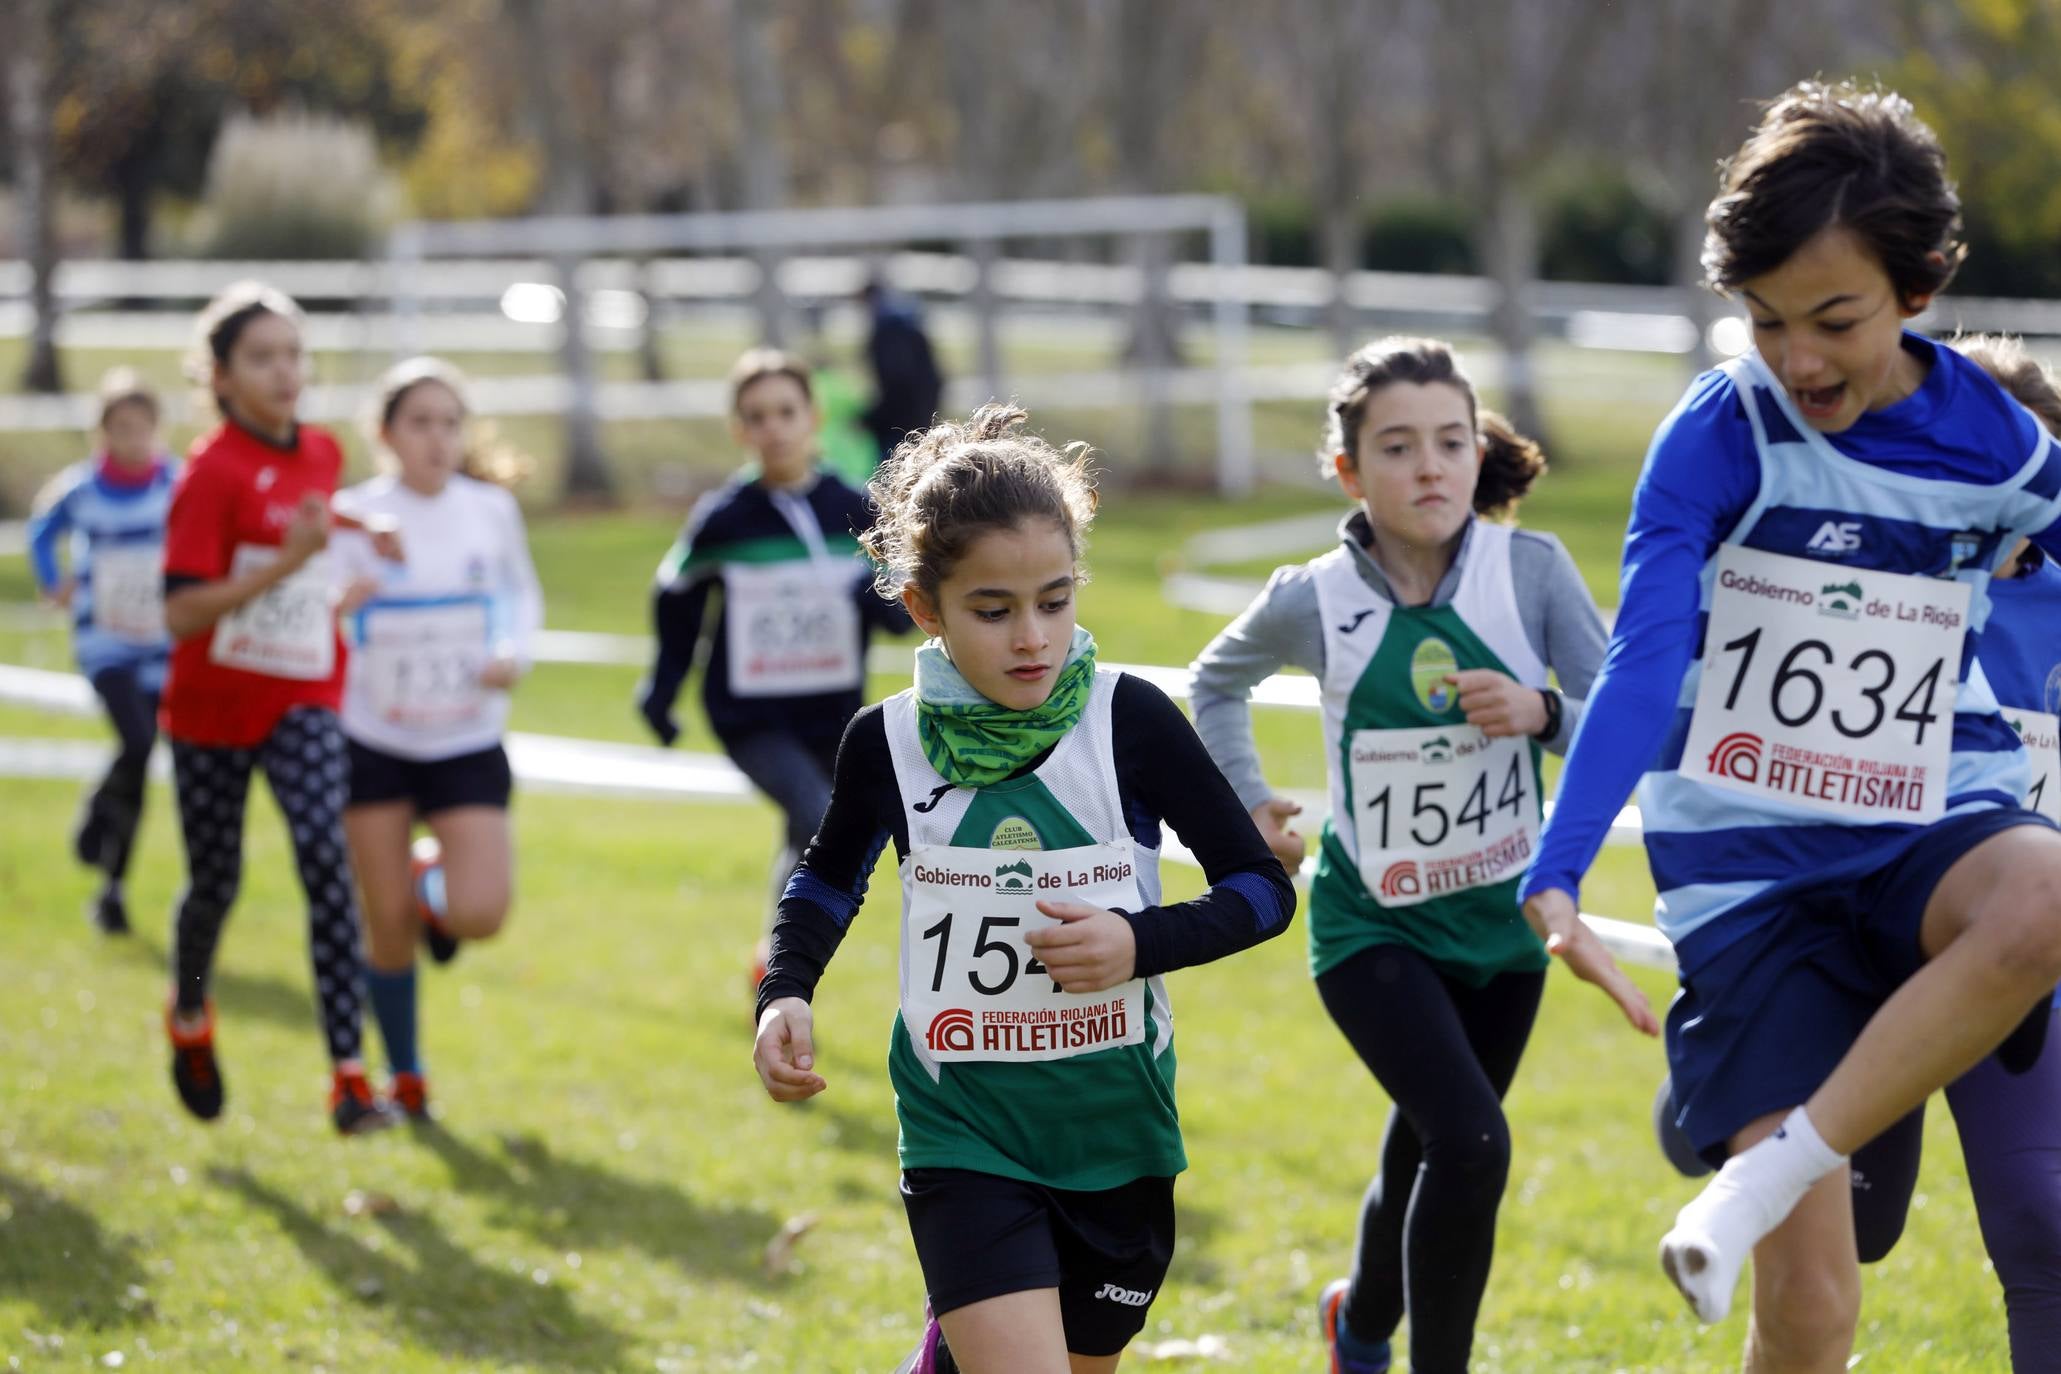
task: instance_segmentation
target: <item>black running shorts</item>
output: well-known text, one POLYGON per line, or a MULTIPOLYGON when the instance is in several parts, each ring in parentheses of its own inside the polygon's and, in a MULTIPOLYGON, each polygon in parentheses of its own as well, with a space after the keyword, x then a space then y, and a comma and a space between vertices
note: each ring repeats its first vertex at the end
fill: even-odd
POLYGON ((901 1191, 932 1308, 939 1314, 1008 1293, 1044 1288, 1058 1288, 1068 1350, 1083 1356, 1117 1355, 1144 1327, 1150 1305, 1164 1281, 1174 1248, 1175 1224, 1172 1177, 1144 1177, 1106 1191, 1066 1191, 991 1174, 954 1169, 918 1168, 903 1171, 901 1191))

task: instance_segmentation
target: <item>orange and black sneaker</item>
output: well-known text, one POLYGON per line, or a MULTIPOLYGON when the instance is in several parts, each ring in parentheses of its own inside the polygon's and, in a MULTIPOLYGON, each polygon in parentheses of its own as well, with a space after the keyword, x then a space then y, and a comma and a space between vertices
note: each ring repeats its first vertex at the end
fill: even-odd
POLYGON ((426 1077, 418 1072, 398 1072, 393 1076, 388 1100, 394 1107, 399 1109, 412 1124, 431 1124, 434 1119, 430 1110, 426 1077))
POLYGON ((361 1068, 337 1068, 333 1075, 329 1109, 338 1133, 346 1135, 365 1134, 385 1129, 397 1123, 399 1117, 392 1107, 374 1094, 361 1068))
POLYGON ((175 1004, 166 1010, 166 1027, 173 1051, 171 1070, 175 1087, 183 1104, 198 1119, 211 1122, 220 1115, 224 1103, 225 1089, 212 1044, 215 1021, 212 1001, 203 1003, 198 1024, 183 1020, 175 1004))

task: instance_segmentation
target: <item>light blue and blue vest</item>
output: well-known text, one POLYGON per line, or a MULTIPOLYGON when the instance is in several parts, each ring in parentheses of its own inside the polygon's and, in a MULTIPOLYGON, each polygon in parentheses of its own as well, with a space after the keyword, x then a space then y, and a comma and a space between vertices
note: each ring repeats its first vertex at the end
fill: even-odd
POLYGON ((35 579, 45 589, 55 586, 61 576, 57 556, 58 541, 68 538, 69 571, 77 583, 72 603, 75 657, 80 671, 89 678, 112 668, 137 669, 141 686, 147 691, 160 691, 170 646, 168 637, 145 643, 111 635, 96 626, 93 605, 93 557, 95 550, 129 546, 162 546, 170 503, 180 466, 174 459, 163 457, 149 483, 128 488, 103 481, 95 459, 73 465, 54 480, 51 495, 29 522, 30 549, 35 579))
MULTIPOLYGON (((1963 480, 1944 462, 1928 470, 1922 455, 1899 451, 1892 466, 1857 461, 1801 420, 1783 386, 1752 352, 1723 365, 1743 405, 1759 469, 1759 493, 1722 542, 1783 555, 1899 574, 1955 579, 1970 587, 1969 620, 1956 692, 1946 815, 2017 804, 2029 783, 2030 765, 2017 737, 2003 722, 1987 678, 1970 669, 1991 610, 1991 573, 2020 536, 2046 530, 2061 518, 2061 449, 2041 430, 2030 453, 2001 465, 2010 474, 1996 484, 1963 480)), ((1700 630, 1698 652, 1681 684, 1674 724, 1660 756, 1638 786, 1649 860, 1659 894, 1656 923, 1677 944, 1726 914, 1757 906, 1765 915, 1769 890, 1886 857, 1916 832, 1916 825, 1853 820, 1684 777, 1679 769, 1704 662, 1700 630)), ((1716 576, 1715 548, 1701 572, 1700 620, 1707 628, 1716 576)), ((1974 368, 1946 349, 1937 349, 1935 366, 1974 368)), ((1990 385, 1985 379, 1956 378, 1956 385, 1990 385)))

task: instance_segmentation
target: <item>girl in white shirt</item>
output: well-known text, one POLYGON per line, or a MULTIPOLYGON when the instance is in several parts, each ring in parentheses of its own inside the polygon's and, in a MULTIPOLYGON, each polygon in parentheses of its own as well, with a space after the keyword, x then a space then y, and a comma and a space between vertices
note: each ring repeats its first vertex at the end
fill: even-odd
POLYGON ((501 928, 512 902, 513 856, 507 809, 513 779, 503 744, 510 690, 528 668, 530 643, 542 620, 542 600, 517 504, 506 488, 471 474, 478 465, 467 453, 465 385, 459 372, 435 358, 400 363, 382 381, 377 415, 383 474, 338 495, 339 508, 395 522, 409 557, 405 565, 379 561, 363 538, 340 538, 351 650, 342 717, 350 751, 351 781, 345 826, 368 926, 370 995, 394 1072, 392 1099, 416 1120, 428 1117, 427 1082, 416 1044, 415 944, 422 939, 439 963, 454 957, 459 940, 489 938, 501 928), (418 821, 431 836, 412 844, 418 821))

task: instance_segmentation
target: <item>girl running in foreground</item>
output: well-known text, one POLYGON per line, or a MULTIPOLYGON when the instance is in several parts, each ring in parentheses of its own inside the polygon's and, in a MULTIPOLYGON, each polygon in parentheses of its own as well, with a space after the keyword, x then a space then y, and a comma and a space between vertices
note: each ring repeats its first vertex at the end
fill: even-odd
POLYGON ((90 681, 117 736, 118 750, 103 778, 87 796, 72 844, 80 862, 100 871, 104 882, 90 909, 95 925, 106 934, 123 934, 130 929, 122 886, 141 819, 169 648, 163 617, 164 524, 179 466, 161 449, 159 397, 134 372, 124 368, 108 372, 100 387, 99 453, 57 475, 44 493, 28 525, 32 567, 41 594, 72 613, 74 653, 81 673, 90 681), (57 548, 69 533, 69 569, 61 573, 57 548))
POLYGON ((1680 957, 1683 987, 1668 1014, 1667 1051, 1681 1124, 1694 1148, 1723 1168, 1662 1241, 1662 1265, 1706 1322, 1724 1317, 1743 1261, 1755 1257, 1750 1371, 1840 1370, 1849 1352, 1860 1299, 1847 1157, 2000 1046, 2061 979, 2061 840, 2051 822, 2019 807, 2029 763, 1982 676, 1967 671, 1990 611, 1988 579, 2021 534, 2061 550, 2061 450, 1975 364, 1903 328, 1949 280, 1960 255, 1957 206, 1936 140, 1897 96, 1807 82, 1777 100, 1731 163, 1709 215, 1706 269, 1747 305, 1757 350, 1703 376, 1657 434, 1633 501, 1619 618, 1537 857, 1523 884, 1527 918, 1549 936, 1575 930, 1578 882, 1636 780, 1663 927, 1680 957))
MULTIPOLYGON (((806 364, 786 353, 757 348, 742 355, 731 371, 733 435, 756 456, 756 471, 703 498, 659 569, 652 597, 658 659, 638 694, 639 709, 663 744, 678 736, 672 706, 691 669, 713 590, 722 589, 702 684, 708 721, 725 753, 783 813, 783 841, 775 856, 766 930, 789 875, 824 814, 839 738, 863 702, 867 640, 874 629, 899 634, 911 627, 899 604, 876 597, 858 539, 874 520, 866 495, 819 467, 811 383, 806 364)), ((753 987, 764 974, 765 940, 754 956, 753 987)))
POLYGON ((338 539, 355 638, 341 717, 350 755, 350 792, 344 822, 367 916, 370 951, 368 987, 394 1075, 392 1098, 412 1119, 428 1119, 428 1088, 417 1047, 416 944, 426 941, 439 963, 455 957, 458 939, 487 939, 500 929, 512 902, 513 852, 507 812, 512 780, 503 740, 511 690, 528 666, 531 640, 542 622, 542 600, 519 508, 507 489, 477 476, 467 454, 464 379, 439 359, 419 358, 395 367, 380 386, 377 435, 389 472, 338 495, 340 509, 394 521, 411 558, 404 565, 382 561, 362 536, 338 539), (411 836, 419 820, 431 834, 420 869, 411 858, 411 836))
POLYGON ((1262 773, 1246 701, 1251 688, 1287 664, 1305 668, 1322 682, 1331 803, 1308 900, 1311 965, 1324 1006, 1393 1102, 1379 1172, 1365 1195, 1354 1274, 1325 1288, 1319 1319, 1337 1374, 1378 1374, 1391 1366, 1390 1337, 1408 1310, 1412 1371, 1465 1370, 1493 1250, 1496 1215, 1508 1170, 1511 1136, 1500 1105, 1523 1053, 1543 989, 1547 953, 1515 908, 1516 881, 1539 833, 1539 749, 1564 750, 1603 654, 1603 624, 1572 560, 1555 538, 1475 518, 1508 514, 1544 467, 1543 454, 1496 415, 1478 412, 1472 385, 1442 342, 1390 337, 1354 353, 1332 390, 1321 459, 1360 508, 1341 524, 1341 547, 1311 563, 1278 569, 1259 598, 1204 650, 1193 671, 1196 729, 1285 864, 1299 863, 1303 840, 1283 826, 1296 805, 1271 793, 1262 773), (1567 693, 1546 686, 1551 668, 1567 693))
MULTIPOLYGON (((334 521, 329 506, 344 459, 328 433, 298 423, 295 412, 305 377, 299 309, 276 290, 247 282, 229 289, 200 315, 198 371, 211 387, 224 422, 196 440, 170 506, 164 563, 165 617, 174 645, 163 703, 189 875, 176 916, 172 1004, 167 1017, 174 1083, 188 1110, 205 1121, 219 1117, 224 1101, 208 984, 216 947, 240 885, 245 806, 253 769, 262 768, 287 825, 308 907, 310 944, 322 1024, 333 1067, 330 1109, 336 1129, 349 1135, 392 1124, 391 1111, 370 1091, 360 1062, 362 961, 358 918, 342 823, 348 757, 336 713, 342 698, 344 658, 326 549, 334 521)), ((400 546, 386 534, 379 546, 390 557, 400 546)))
POLYGON ((1174 1102, 1173 1020, 1161 974, 1235 953, 1287 928, 1294 889, 1177 707, 1145 681, 1095 667, 1096 642, 1075 620, 1081 541, 1095 504, 1081 445, 1063 453, 1017 429, 1022 411, 993 406, 905 441, 871 486, 881 517, 866 541, 892 591, 932 640, 918 652, 915 687, 857 715, 840 743, 830 806, 780 905, 760 1007, 755 1067, 775 1100, 804 1100, 826 1087, 815 1065, 810 996, 862 900, 875 859, 893 841, 902 879, 901 1002, 888 1059, 901 1131, 902 1193, 935 1318, 906 1370, 1041 1374, 1111 1370, 1143 1324, 1173 1252, 1173 1179, 1186 1165, 1174 1102), (1200 857, 1212 887, 1194 901, 1161 906, 1157 868, 1163 821, 1200 857))

